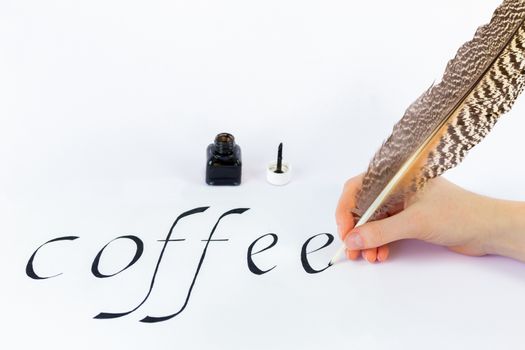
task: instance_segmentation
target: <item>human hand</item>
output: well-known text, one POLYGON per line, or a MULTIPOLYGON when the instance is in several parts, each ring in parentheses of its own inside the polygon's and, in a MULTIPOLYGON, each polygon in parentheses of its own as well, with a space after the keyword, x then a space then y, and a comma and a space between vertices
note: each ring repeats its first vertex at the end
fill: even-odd
POLYGON ((386 218, 366 223, 358 228, 354 228, 355 223, 351 211, 355 206, 355 195, 361 186, 364 174, 362 174, 347 181, 337 207, 336 214, 339 235, 347 247, 346 257, 355 261, 360 255, 369 262, 384 261, 388 258, 389 252, 388 243, 403 239, 417 239, 444 246, 458 253, 475 256, 490 254, 506 255, 525 261, 525 203, 498 200, 482 196, 465 190, 440 177, 430 180, 423 191, 408 198, 406 203, 388 213, 386 218))

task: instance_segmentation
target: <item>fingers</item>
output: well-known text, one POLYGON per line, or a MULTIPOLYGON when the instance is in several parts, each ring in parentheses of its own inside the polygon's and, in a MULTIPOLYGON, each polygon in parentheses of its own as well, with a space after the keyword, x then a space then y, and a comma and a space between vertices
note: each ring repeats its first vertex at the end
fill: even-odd
POLYGON ((360 251, 358 250, 354 250, 346 249, 346 257, 351 260, 355 260, 359 257, 360 253, 360 251))
MULTIPOLYGON (((410 207, 405 210, 397 214, 387 218, 367 223, 359 227, 353 229, 345 238, 345 244, 347 248, 355 250, 359 249, 363 250, 371 248, 376 248, 397 240, 409 238, 416 238, 419 233, 423 231, 422 222, 414 207, 410 207)), ((370 252, 363 256, 371 258, 377 258, 377 254, 370 252)), ((383 251, 381 257, 386 259, 389 253, 383 251)))
MULTIPOLYGON (((346 182, 337 206, 336 213, 336 221, 338 228, 339 237, 344 241, 350 235, 348 234, 355 224, 352 211, 355 207, 355 198, 357 193, 361 187, 362 183, 363 175, 358 176, 350 179, 346 182)), ((382 262, 387 260, 389 253, 389 249, 387 245, 372 245, 364 249, 362 248, 351 247, 345 250, 346 257, 351 260, 356 260, 360 255, 367 261, 372 263, 376 261, 382 262)))
POLYGON ((377 248, 371 248, 363 250, 362 251, 361 253, 363 258, 370 263, 372 263, 376 261, 377 255, 377 248))
POLYGON ((362 251, 356 250, 346 249, 346 257, 351 260, 357 260, 360 255, 367 261, 370 263, 379 262, 383 262, 387 260, 389 253, 389 249, 388 245, 384 245, 377 248, 366 249, 362 251))
MULTIPOLYGON (((384 245, 376 248, 369 248, 361 251, 362 256, 366 261, 370 263, 379 262, 383 262, 387 260, 389 253, 389 249, 388 245, 384 245)), ((347 256, 349 259, 356 260, 359 255, 359 250, 347 250, 347 256), (350 252, 355 252, 355 254, 350 254, 350 252)))
POLYGON ((361 186, 362 180, 362 176, 358 176, 350 179, 346 182, 342 193, 337 206, 336 213, 336 221, 338 228, 338 233, 341 240, 343 240, 345 235, 353 228, 355 224, 354 219, 352 213, 352 209, 355 208, 355 197, 361 186))
POLYGON ((386 261, 389 255, 389 249, 388 245, 385 245, 378 248, 377 259, 379 262, 383 262, 386 261))

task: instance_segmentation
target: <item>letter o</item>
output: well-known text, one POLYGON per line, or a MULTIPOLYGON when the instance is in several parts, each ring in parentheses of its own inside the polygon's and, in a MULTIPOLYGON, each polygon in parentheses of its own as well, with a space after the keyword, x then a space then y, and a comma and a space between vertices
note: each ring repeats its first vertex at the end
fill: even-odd
POLYGON ((142 254, 144 249, 144 245, 142 240, 136 236, 130 235, 121 236, 116 238, 109 242, 99 251, 92 264, 91 271, 94 276, 98 278, 106 278, 114 276, 122 272, 130 267, 136 263, 140 258, 142 254), (102 274, 99 270, 99 262, 102 254, 106 247, 114 241, 120 239, 129 239, 133 241, 136 246, 136 250, 135 254, 133 258, 128 265, 119 271, 115 273, 108 275, 102 274))

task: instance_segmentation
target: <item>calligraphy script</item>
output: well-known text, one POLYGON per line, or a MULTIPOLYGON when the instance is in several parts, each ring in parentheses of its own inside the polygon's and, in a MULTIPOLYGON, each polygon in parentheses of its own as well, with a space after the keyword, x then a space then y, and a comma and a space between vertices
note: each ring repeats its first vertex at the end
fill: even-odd
MULTIPOLYGON (((134 235, 124 235, 115 238, 102 247, 95 257, 91 267, 91 273, 98 278, 109 278, 123 272, 132 266, 141 258, 144 248, 144 243, 140 238, 134 235), (102 274, 99 269, 99 263, 105 249, 116 240, 129 240, 135 244, 135 254, 129 263, 122 269, 112 274, 102 274)), ((163 245, 151 278, 149 289, 142 301, 129 310, 121 312, 101 312, 93 318, 98 319, 113 319, 123 317, 132 313, 141 307, 149 297, 155 285, 155 280, 165 252, 169 242, 184 241, 184 238, 172 238, 173 231, 179 221, 192 215, 205 212, 209 207, 198 207, 180 214, 173 223, 165 239, 160 241, 163 245)), ((187 292, 185 300, 182 306, 177 312, 159 317, 149 316, 144 317, 140 322, 151 323, 166 321, 175 317, 183 312, 188 304, 200 271, 205 260, 206 254, 211 242, 222 241, 227 241, 227 239, 214 239, 214 234, 222 219, 227 216, 234 214, 242 214, 250 208, 237 208, 225 212, 220 216, 211 230, 207 239, 203 240, 205 243, 192 280, 187 292)), ((249 271, 256 275, 263 275, 273 270, 276 266, 265 269, 258 266, 252 256, 265 252, 275 246, 278 241, 278 236, 274 233, 267 233, 255 239, 248 247, 246 257, 249 271), (271 242, 262 248, 256 248, 258 242, 270 236, 271 242)), ((320 233, 308 238, 301 247, 301 263, 306 273, 313 274, 320 273, 332 265, 328 264, 320 269, 313 268, 308 260, 308 255, 327 247, 334 241, 334 236, 328 233, 320 233), (319 247, 309 250, 309 243, 318 236, 326 236, 326 242, 319 247)), ((47 276, 41 276, 35 272, 34 263, 35 257, 39 251, 48 245, 63 241, 73 241, 79 238, 78 236, 63 236, 49 240, 38 247, 29 258, 26 267, 27 276, 35 280, 44 280, 60 276, 63 273, 47 276)))

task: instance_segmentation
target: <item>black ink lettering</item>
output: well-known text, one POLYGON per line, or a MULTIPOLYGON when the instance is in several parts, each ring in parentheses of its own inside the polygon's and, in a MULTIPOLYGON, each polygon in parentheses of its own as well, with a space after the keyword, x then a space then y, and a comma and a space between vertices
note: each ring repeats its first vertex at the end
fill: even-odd
POLYGON ((237 208, 226 212, 220 216, 218 220, 214 226, 207 240, 204 248, 193 279, 188 291, 185 301, 183 305, 180 310, 173 314, 167 316, 159 317, 147 316, 139 321, 147 323, 153 323, 165 321, 170 319, 178 315, 183 312, 187 305, 189 301, 191 294, 205 257, 209 244, 212 240, 213 235, 221 220, 225 217, 232 214, 241 214, 250 209, 248 208, 237 208))
POLYGON ((304 269, 307 273, 312 274, 318 273, 323 271, 332 265, 328 264, 325 268, 319 270, 315 270, 310 264, 307 258, 307 254, 313 253, 322 249, 330 245, 334 240, 334 236, 328 233, 321 233, 311 237, 307 240, 305 242, 302 247, 301 254, 301 262, 304 269), (327 235, 327 240, 324 245, 312 251, 307 252, 307 247, 311 240, 321 235, 327 235))
POLYGON ((120 313, 113 313, 101 312, 93 318, 98 319, 109 319, 121 317, 129 314, 137 310, 149 297, 152 291, 157 273, 165 251, 167 245, 170 240, 174 228, 180 219, 197 213, 201 213, 207 210, 210 207, 200 207, 185 212, 178 216, 172 225, 167 236, 157 262, 151 281, 149 289, 145 297, 136 307, 129 311, 120 313))
POLYGON ((55 275, 51 276, 44 277, 40 276, 35 273, 33 263, 35 256, 37 253, 43 246, 53 242, 62 241, 66 240, 71 241, 75 240, 79 238, 78 236, 63 236, 65 237, 61 237, 50 240, 38 247, 31 256, 26 266, 26 272, 27 276, 33 279, 38 280, 48 279, 51 278, 56 277, 62 274, 63 273, 59 273, 55 275))
POLYGON ((121 236, 114 239, 106 244, 99 252, 95 258, 92 264, 91 270, 93 275, 98 278, 106 278, 114 276, 122 272, 130 267, 138 261, 143 253, 144 247, 143 241, 139 238, 135 236, 131 235, 124 235, 126 236, 121 236), (111 243, 118 239, 129 239, 133 241, 136 246, 136 250, 135 254, 133 258, 128 265, 119 271, 115 273, 108 275, 102 274, 99 270, 99 262, 102 254, 106 247, 111 243))
POLYGON ((267 250, 273 247, 277 244, 278 238, 277 234, 272 233, 268 233, 256 239, 249 247, 247 253, 247 261, 248 267, 251 272, 255 274, 260 275, 264 274, 274 269, 276 265, 266 270, 262 270, 253 262, 252 256, 258 254, 267 250), (270 235, 273 239, 271 244, 264 248, 254 253, 252 251, 256 243, 260 240, 270 235))

